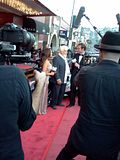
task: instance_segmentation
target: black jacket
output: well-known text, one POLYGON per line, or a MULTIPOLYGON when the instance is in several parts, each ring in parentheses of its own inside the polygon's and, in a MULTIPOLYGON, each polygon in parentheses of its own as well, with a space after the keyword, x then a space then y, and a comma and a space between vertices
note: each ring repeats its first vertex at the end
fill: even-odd
POLYGON ((69 142, 73 144, 76 149, 82 154, 87 155, 91 157, 103 159, 108 159, 110 158, 117 153, 120 149, 120 65, 112 61, 107 60, 103 60, 103 61, 95 66, 91 67, 90 66, 84 67, 82 68, 75 78, 75 81, 79 83, 81 100, 81 108, 79 116, 76 122, 72 128, 70 133, 69 142))
POLYGON ((78 53, 77 52, 74 56, 74 59, 76 59, 76 61, 80 66, 80 68, 77 67, 73 64, 75 63, 72 63, 71 70, 71 76, 73 77, 77 74, 81 67, 83 67, 85 62, 85 55, 83 55, 81 61, 79 63, 79 58, 80 54, 78 53))
POLYGON ((63 84, 64 82, 65 72, 66 68, 65 61, 61 56, 58 55, 54 57, 53 60, 53 66, 58 68, 57 69, 55 76, 51 76, 50 79, 50 81, 56 83, 56 82, 59 78, 62 82, 63 84))
POLYGON ((33 123, 36 118, 35 112, 33 111, 31 93, 28 82, 25 76, 22 71, 17 68, 13 66, 0 66, 0 160, 22 160, 24 159, 20 136, 20 130, 23 131, 27 130, 31 127, 33 123))

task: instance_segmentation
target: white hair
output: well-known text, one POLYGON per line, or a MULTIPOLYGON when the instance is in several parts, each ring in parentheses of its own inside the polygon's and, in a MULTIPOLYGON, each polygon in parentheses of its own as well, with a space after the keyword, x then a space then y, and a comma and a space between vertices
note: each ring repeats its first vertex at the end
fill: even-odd
POLYGON ((60 46, 60 50, 59 48, 60 52, 67 51, 68 50, 68 46, 64 45, 60 46))

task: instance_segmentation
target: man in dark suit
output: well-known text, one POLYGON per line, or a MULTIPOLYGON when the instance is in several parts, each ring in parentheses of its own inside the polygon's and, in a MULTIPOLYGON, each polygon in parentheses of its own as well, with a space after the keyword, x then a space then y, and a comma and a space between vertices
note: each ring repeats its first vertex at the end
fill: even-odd
MULTIPOLYGON (((32 98, 30 87, 26 78, 23 72, 19 69, 14 66, 12 66, 0 65, 0 160, 24 160, 24 156, 21 141, 20 134, 20 130, 23 131, 28 130, 32 125, 36 118, 36 114, 38 114, 39 106, 39 105, 32 106, 32 98)), ((35 70, 35 74, 36 82, 36 89, 33 91, 39 93, 39 85, 41 80, 39 76, 35 70)), ((34 93, 35 98, 36 97, 36 93, 34 93)), ((43 73, 45 78, 45 74, 43 73)), ((36 104, 36 100, 35 102, 34 104, 36 104)))
POLYGON ((96 48, 100 49, 100 62, 94 66, 87 66, 82 68, 75 78, 75 83, 80 84, 81 105, 81 109, 77 120, 71 129, 69 137, 67 143, 58 156, 56 160, 70 160, 80 154, 87 156, 87 160, 118 160, 120 153, 120 65, 118 63, 120 56, 120 32, 112 32, 108 31, 103 37, 100 45, 95 45, 96 48))
POLYGON ((60 46, 60 49, 58 55, 53 58, 53 66, 57 68, 56 74, 50 78, 50 85, 52 90, 50 91, 52 92, 51 95, 51 99, 50 106, 54 109, 56 109, 56 105, 61 106, 65 106, 62 103, 62 102, 64 95, 66 86, 67 78, 67 77, 70 73, 69 64, 68 66, 67 57, 67 53, 68 47, 64 45, 60 46))
MULTIPOLYGON (((76 46, 76 50, 77 48, 75 55, 74 53, 74 57, 70 65, 71 65, 71 81, 70 94, 69 96, 70 100, 70 104, 66 107, 71 107, 75 105, 75 100, 77 93, 78 92, 80 91, 76 89, 76 87, 73 82, 74 82, 74 78, 82 66, 84 65, 85 61, 85 53, 86 47, 84 43, 80 43, 76 46)), ((80 107, 80 100, 78 95, 78 104, 80 107)))

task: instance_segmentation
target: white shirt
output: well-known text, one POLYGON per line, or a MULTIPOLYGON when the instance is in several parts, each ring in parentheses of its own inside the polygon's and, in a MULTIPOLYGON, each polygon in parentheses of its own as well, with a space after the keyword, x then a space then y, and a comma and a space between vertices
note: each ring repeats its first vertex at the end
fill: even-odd
POLYGON ((59 55, 60 57, 64 59, 65 63, 65 70, 64 83, 68 82, 67 81, 67 76, 70 75, 70 69, 68 63, 67 58, 60 54, 59 55))
POLYGON ((80 53, 79 60, 78 62, 80 63, 84 54, 86 53, 84 51, 81 55, 80 53))

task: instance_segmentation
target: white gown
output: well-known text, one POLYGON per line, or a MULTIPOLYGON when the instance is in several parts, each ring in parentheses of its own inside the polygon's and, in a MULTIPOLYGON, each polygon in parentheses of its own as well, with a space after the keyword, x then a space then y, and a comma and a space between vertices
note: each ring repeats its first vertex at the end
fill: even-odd
MULTIPOLYGON (((49 76, 46 76, 45 80, 41 93, 40 97, 40 101, 39 114, 43 114, 42 115, 46 114, 47 110, 48 102, 48 88, 49 80, 49 76)), ((48 71, 50 71, 52 69, 52 65, 50 64, 48 67, 48 71)))

